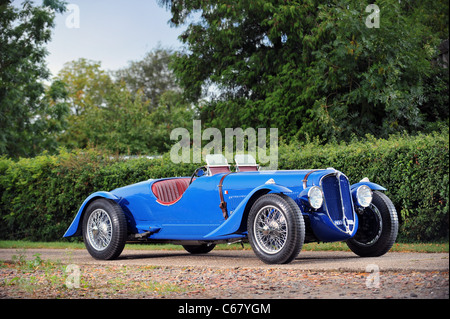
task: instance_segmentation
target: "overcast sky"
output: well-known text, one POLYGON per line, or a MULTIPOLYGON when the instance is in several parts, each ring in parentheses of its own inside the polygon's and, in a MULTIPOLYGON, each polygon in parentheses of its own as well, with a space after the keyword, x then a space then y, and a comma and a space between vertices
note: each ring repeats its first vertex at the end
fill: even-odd
POLYGON ((81 58, 85 58, 97 61, 101 61, 103 69, 114 70, 127 66, 129 61, 142 59, 146 53, 160 45, 164 48, 180 49, 181 45, 177 38, 185 28, 174 28, 169 26, 168 22, 171 16, 165 8, 158 6, 157 0, 66 0, 69 4, 67 13, 58 14, 56 20, 56 26, 53 32, 52 40, 48 47, 49 54, 47 58, 48 67, 55 76, 66 62, 81 58))

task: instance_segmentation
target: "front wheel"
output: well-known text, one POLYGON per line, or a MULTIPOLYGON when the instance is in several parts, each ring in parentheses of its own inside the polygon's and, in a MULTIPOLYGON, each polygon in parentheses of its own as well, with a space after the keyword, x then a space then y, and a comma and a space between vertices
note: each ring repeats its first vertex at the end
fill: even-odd
POLYGON ((120 206, 113 201, 103 198, 97 199, 90 203, 84 215, 83 222, 83 236, 85 245, 90 255, 96 259, 105 260, 109 260, 117 258, 122 252, 126 242, 127 236, 127 225, 126 218, 120 206))
POLYGON ((261 197, 253 204, 248 217, 247 225, 249 241, 255 254, 264 262, 268 264, 283 264, 291 262, 299 253, 304 243, 305 232, 305 228, 302 214, 297 204, 288 196, 281 194, 268 194, 261 197))
POLYGON ((365 208, 362 214, 358 216, 359 218, 359 225, 355 236, 347 241, 347 245, 353 252, 362 257, 375 257, 380 256, 388 252, 393 245, 397 237, 398 231, 398 218, 396 210, 391 200, 383 193, 376 191, 373 194, 373 200, 369 207, 365 208))

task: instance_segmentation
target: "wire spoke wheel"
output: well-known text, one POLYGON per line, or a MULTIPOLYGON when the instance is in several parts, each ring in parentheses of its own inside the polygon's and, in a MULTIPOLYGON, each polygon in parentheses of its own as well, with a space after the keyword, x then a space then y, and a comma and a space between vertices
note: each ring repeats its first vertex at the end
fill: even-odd
POLYGON ((102 198, 92 201, 86 209, 83 219, 83 236, 86 247, 91 256, 97 259, 104 260, 109 260, 117 258, 121 253, 125 245, 127 237, 127 223, 126 218, 121 208, 118 204, 111 200, 102 198))
POLYGON ((269 254, 274 254, 279 252, 286 244, 288 233, 288 229, 285 216, 282 212, 275 207, 270 205, 264 207, 259 210, 256 216, 254 226, 254 232, 256 240, 263 251, 269 254))
POLYGON ((90 243, 96 250, 101 251, 107 248, 112 238, 113 234, 112 223, 110 218, 106 211, 102 209, 98 209, 93 211, 89 218, 87 223, 88 239, 90 243))
POLYGON ((257 199, 250 210, 247 222, 248 235, 249 241, 255 254, 264 262, 270 264, 282 264, 291 262, 299 253, 304 243, 305 229, 303 218, 300 210, 297 204, 289 197, 283 194, 266 194, 257 199))

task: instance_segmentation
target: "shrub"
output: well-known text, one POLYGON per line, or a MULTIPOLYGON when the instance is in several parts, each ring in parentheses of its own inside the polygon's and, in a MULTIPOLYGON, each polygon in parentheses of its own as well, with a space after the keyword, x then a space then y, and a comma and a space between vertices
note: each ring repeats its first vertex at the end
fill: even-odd
MULTIPOLYGON (((168 154, 158 159, 137 158, 127 160, 96 150, 83 150, 70 152, 62 151, 57 155, 51 156, 46 154, 33 158, 27 158, 14 161, 4 157, 0 157, 0 239, 23 239, 45 241, 61 239, 82 202, 90 193, 100 190, 110 190, 147 179, 175 176, 189 176, 199 164, 175 164, 170 161, 168 154)), ((386 140, 369 137, 365 140, 349 143, 321 145, 317 142, 302 144, 279 145, 279 169, 297 169, 333 167, 345 173, 353 184, 364 177, 387 188, 387 194, 393 201, 401 218, 400 241, 427 241, 448 240, 449 227, 448 222, 449 172, 449 136, 446 132, 441 134, 395 137, 386 140)))
POLYGON ((68 153, 63 151, 57 156, 42 155, 31 159, 21 159, 17 162, 4 158, 0 158, 0 189, 1 193, 0 202, 0 239, 22 239, 48 241, 60 239, 70 224, 80 205, 89 194, 99 190, 109 190, 151 178, 190 175, 194 169, 195 165, 184 164, 180 165, 171 163, 168 157, 150 160, 146 158, 139 158, 126 160, 95 150, 85 150, 68 153))
POLYGON ((399 239, 403 241, 417 241, 448 240, 449 226, 448 222, 449 182, 449 136, 448 132, 440 134, 409 136, 393 136, 389 139, 376 139, 369 136, 365 141, 354 141, 349 144, 332 144, 321 146, 316 143, 309 143, 305 145, 284 145, 280 147, 279 165, 281 169, 310 168, 318 168, 332 167, 345 173, 349 178, 351 183, 356 183, 364 177, 387 188, 387 194, 395 204, 401 221, 399 239))

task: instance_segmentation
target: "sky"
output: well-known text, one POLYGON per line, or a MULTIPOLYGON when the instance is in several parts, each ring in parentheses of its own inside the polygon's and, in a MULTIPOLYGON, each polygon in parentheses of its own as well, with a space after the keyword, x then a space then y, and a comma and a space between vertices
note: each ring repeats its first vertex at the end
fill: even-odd
POLYGON ((182 44, 178 39, 184 28, 169 27, 168 21, 171 17, 170 12, 158 5, 156 0, 65 0, 69 4, 67 12, 57 15, 55 20, 56 26, 53 30, 52 40, 47 47, 49 54, 47 58, 48 67, 55 77, 66 62, 84 58, 101 62, 102 68, 106 70, 116 70, 127 66, 129 61, 134 61, 142 59, 146 53, 160 45, 162 48, 181 49, 182 44))

